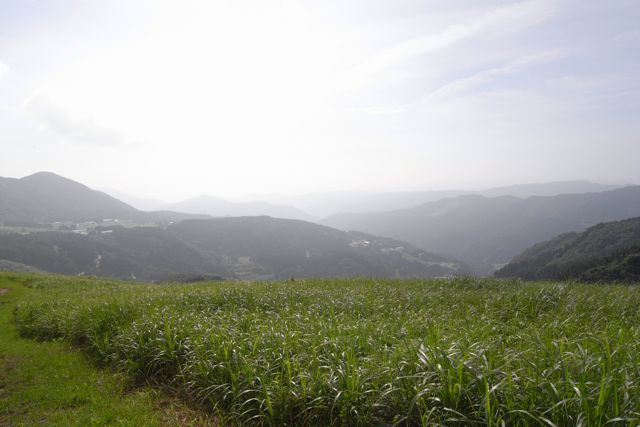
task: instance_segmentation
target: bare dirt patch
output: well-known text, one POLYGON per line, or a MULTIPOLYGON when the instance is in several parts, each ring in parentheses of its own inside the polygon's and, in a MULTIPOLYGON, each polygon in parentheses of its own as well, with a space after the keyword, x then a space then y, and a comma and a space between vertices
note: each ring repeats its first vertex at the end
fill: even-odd
POLYGON ((1 288, 0 289, 0 295, 2 295, 8 293, 10 290, 11 289, 1 288))

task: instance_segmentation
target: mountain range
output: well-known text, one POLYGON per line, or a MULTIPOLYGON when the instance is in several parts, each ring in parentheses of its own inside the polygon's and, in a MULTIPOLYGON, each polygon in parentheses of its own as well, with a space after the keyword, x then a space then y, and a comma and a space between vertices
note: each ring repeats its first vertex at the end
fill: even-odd
POLYGON ((542 197, 517 198, 512 196, 488 197, 476 195, 461 196, 424 204, 416 208, 377 213, 351 214, 337 214, 322 220, 323 224, 343 230, 355 230, 406 241, 427 251, 448 254, 475 267, 484 274, 491 273, 493 269, 507 263, 515 256, 533 244, 570 231, 581 231, 600 222, 620 220, 640 215, 640 186, 630 186, 613 190, 594 193, 573 194, 542 197))
MULTIPOLYGON (((88 274, 150 281, 161 280, 182 275, 199 275, 241 279, 266 279, 291 277, 328 276, 432 277, 468 274, 472 271, 451 257, 434 255, 403 242, 356 232, 349 233, 304 221, 258 216, 219 218, 166 211, 143 212, 99 191, 95 191, 79 183, 48 172, 42 172, 21 179, 1 178, 0 188, 0 268, 25 271, 36 270, 68 274, 88 274), (55 231, 41 231, 61 222, 71 224, 55 231), (92 222, 92 227, 78 226, 77 222, 92 222)), ((238 205, 250 209, 260 205, 254 204, 238 205)), ((293 211, 283 206, 281 214, 293 211)), ((211 198, 197 202, 212 203, 211 198)))
POLYGON ((621 186, 600 184, 582 180, 574 180, 535 184, 527 184, 497 187, 479 191, 467 190, 373 192, 352 191, 344 192, 333 192, 288 196, 263 195, 259 198, 273 202, 295 206, 305 212, 317 218, 323 218, 339 213, 370 213, 413 208, 428 203, 444 199, 466 195, 477 195, 486 197, 513 196, 523 198, 535 196, 553 196, 563 194, 574 194, 607 191, 618 188, 621 186))
POLYGON ((175 203, 168 203, 161 200, 136 197, 116 190, 108 190, 107 193, 141 210, 166 210, 197 214, 206 214, 216 217, 266 215, 270 216, 311 221, 339 213, 358 213, 379 212, 417 207, 425 203, 465 195, 481 195, 487 197, 494 197, 507 195, 524 198, 534 196, 552 196, 562 194, 572 194, 607 191, 620 187, 595 183, 587 181, 574 180, 537 184, 526 184, 492 188, 480 191, 458 190, 424 191, 371 192, 355 191, 332 192, 285 196, 281 195, 257 195, 255 200, 247 202, 233 202, 209 195, 200 195, 175 203))
POLYGON ((239 278, 284 277, 288 275, 333 275, 354 274, 392 276, 433 276, 465 273, 490 274, 530 246, 563 233, 582 231, 598 223, 640 216, 640 187, 632 186, 611 189, 607 186, 580 181, 507 187, 487 190, 480 194, 454 195, 445 192, 387 193, 375 200, 417 201, 421 198, 449 196, 411 208, 379 212, 335 214, 321 221, 323 226, 297 220, 310 218, 303 210, 289 205, 261 202, 234 203, 208 196, 202 196, 168 206, 174 210, 144 212, 115 198, 53 173, 42 172, 21 179, 0 178, 0 228, 4 265, 58 272, 134 276, 154 280, 174 274, 204 274, 239 278), (530 194, 553 194, 564 191, 579 191, 571 194, 524 197, 530 194), (257 213, 268 213, 285 219, 261 217, 249 219, 257 213), (100 254, 102 268, 91 267, 100 254), (92 222, 90 226, 73 224, 84 221, 92 222), (496 196, 505 192, 519 196, 496 196), (325 243, 326 236, 332 236, 331 244, 325 243), (59 232, 34 233, 47 229, 59 232))

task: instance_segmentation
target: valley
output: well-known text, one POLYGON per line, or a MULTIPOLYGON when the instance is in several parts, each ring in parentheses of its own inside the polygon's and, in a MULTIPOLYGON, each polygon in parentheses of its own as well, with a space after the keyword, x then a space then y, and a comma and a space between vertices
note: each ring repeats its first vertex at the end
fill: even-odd
MULTIPOLYGON (((0 178, 0 268, 7 270, 42 271, 64 274, 93 275, 147 281, 160 281, 181 276, 198 275, 247 280, 280 279, 290 277, 444 277, 468 275, 489 276, 531 245, 567 232, 581 231, 596 223, 640 216, 640 187, 631 186, 619 188, 577 181, 490 189, 479 194, 455 195, 451 192, 393 193, 367 196, 368 206, 388 204, 404 197, 407 203, 418 203, 426 197, 437 199, 408 209, 366 213, 339 213, 318 221, 294 206, 258 202, 234 204, 213 198, 194 198, 190 202, 165 206, 183 210, 142 211, 105 194, 58 175, 42 172, 20 179, 0 178), (299 220, 266 216, 261 212, 275 212, 299 220), (579 191, 574 194, 563 194, 567 191, 579 191)), ((353 202, 360 203, 365 200, 359 196, 353 202)))

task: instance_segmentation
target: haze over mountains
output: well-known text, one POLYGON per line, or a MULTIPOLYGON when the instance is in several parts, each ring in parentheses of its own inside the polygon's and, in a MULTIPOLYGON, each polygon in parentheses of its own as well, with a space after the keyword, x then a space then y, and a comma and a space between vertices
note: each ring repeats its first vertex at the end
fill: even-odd
POLYGON ((106 193, 140 210, 147 211, 164 210, 196 214, 205 214, 215 217, 246 216, 259 216, 264 215, 289 219, 314 220, 312 216, 293 206, 282 204, 270 203, 263 200, 256 200, 245 202, 235 202, 209 195, 199 195, 178 202, 172 203, 157 199, 139 197, 112 189, 106 189, 106 193))
POLYGON ((170 212, 142 212, 105 194, 51 173, 40 173, 21 179, 3 179, 0 189, 0 267, 7 269, 34 270, 68 274, 90 274, 141 280, 162 280, 179 275, 199 275, 249 279, 268 279, 292 277, 327 276, 430 277, 466 274, 472 272, 452 257, 434 255, 403 242, 355 232, 348 233, 303 221, 256 216, 236 218, 192 219, 204 216, 170 212), (41 231, 57 227, 57 231, 41 231))
POLYGON ((125 192, 109 188, 99 189, 99 190, 137 209, 145 211, 151 211, 163 209, 164 206, 169 204, 165 201, 160 199, 154 198, 139 197, 125 192))
MULTIPOLYGON (((412 204, 430 198, 446 197, 410 208, 378 212, 335 214, 320 221, 322 225, 310 224, 311 216, 297 207, 266 202, 235 203, 205 195, 166 206, 172 210, 144 212, 103 193, 52 173, 42 172, 20 179, 0 178, 0 225, 3 268, 39 269, 72 274, 101 274, 124 278, 159 280, 178 274, 199 274, 235 278, 279 278, 290 276, 380 275, 386 277, 427 277, 466 274, 490 274, 531 245, 567 232, 581 231, 600 222, 620 220, 640 215, 640 187, 632 186, 620 188, 580 181, 525 185, 491 189, 475 194, 459 195, 455 192, 407 192, 371 194, 354 196, 351 208, 412 204), (552 195, 567 191, 577 193, 552 195)), ((319 200, 337 207, 346 194, 332 193, 319 200)), ((312 195, 303 198, 310 203, 312 195)))
POLYGON ((605 191, 620 187, 615 185, 605 185, 582 180, 573 181, 563 181, 539 184, 528 184, 499 187, 476 191, 472 190, 403 191, 389 192, 360 192, 356 191, 319 193, 293 196, 260 196, 261 198, 274 202, 292 205, 318 218, 323 218, 338 213, 355 213, 378 212, 412 208, 423 204, 440 200, 447 198, 473 194, 488 197, 494 197, 507 195, 524 198, 534 196, 551 196, 563 194, 570 194, 605 191))
POLYGON ((312 216, 293 206, 274 204, 263 201, 239 202, 231 202, 216 197, 205 195, 201 195, 180 202, 164 205, 162 209, 173 211, 195 214, 206 214, 216 217, 245 216, 259 216, 264 215, 281 218, 307 220, 313 220, 312 216))
POLYGON ((624 219, 640 215, 640 187, 632 186, 598 193, 572 194, 544 197, 531 197, 524 199, 512 196, 488 197, 473 195, 450 198, 425 204, 416 208, 378 213, 354 214, 338 214, 322 220, 323 224, 344 230, 356 230, 403 240, 426 250, 449 254, 478 268, 485 273, 490 273, 493 268, 508 262, 514 256, 533 244, 553 237, 563 232, 580 231, 600 222, 624 219))
POLYGON ((219 197, 208 195, 197 196, 175 203, 168 203, 161 200, 143 198, 113 190, 106 190, 107 193, 141 210, 168 210, 195 214, 199 213, 219 217, 232 216, 261 215, 304 220, 316 220, 339 213, 356 213, 379 212, 417 207, 425 203, 441 200, 447 198, 473 194, 488 197, 494 197, 507 195, 524 198, 534 196, 548 196, 606 191, 621 187, 616 185, 607 185, 581 180, 575 180, 536 184, 526 184, 492 188, 478 191, 468 190, 403 191, 389 192, 374 192, 352 191, 316 193, 297 195, 256 195, 255 200, 247 202, 232 202, 219 197))

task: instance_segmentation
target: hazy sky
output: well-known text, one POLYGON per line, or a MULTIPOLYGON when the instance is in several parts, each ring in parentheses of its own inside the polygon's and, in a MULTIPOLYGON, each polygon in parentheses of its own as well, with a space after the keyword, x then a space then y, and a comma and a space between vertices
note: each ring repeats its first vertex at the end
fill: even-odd
POLYGON ((226 1, 154 0, 1 0, 0 5, 0 176, 19 177, 46 169, 99 188, 111 187, 136 195, 177 199, 204 192, 224 196, 254 193, 288 193, 360 189, 377 190, 466 188, 567 179, 585 179, 615 183, 640 181, 640 0, 384 0, 230 0, 226 1))

